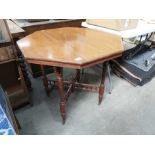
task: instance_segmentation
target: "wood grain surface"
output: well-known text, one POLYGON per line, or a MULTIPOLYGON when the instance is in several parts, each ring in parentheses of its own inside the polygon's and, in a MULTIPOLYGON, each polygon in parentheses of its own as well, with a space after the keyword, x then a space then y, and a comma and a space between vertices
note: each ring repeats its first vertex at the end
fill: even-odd
POLYGON ((24 55, 28 62, 33 63, 33 62, 37 64, 45 64, 42 62, 46 62, 47 65, 59 66, 61 67, 66 65, 66 67, 76 68, 80 68, 96 64, 105 60, 106 59, 108 59, 119 56, 122 54, 123 48, 122 41, 120 37, 107 33, 100 32, 98 31, 85 28, 81 28, 65 27, 66 28, 61 28, 38 31, 18 41, 17 42, 18 45, 21 51, 24 55))

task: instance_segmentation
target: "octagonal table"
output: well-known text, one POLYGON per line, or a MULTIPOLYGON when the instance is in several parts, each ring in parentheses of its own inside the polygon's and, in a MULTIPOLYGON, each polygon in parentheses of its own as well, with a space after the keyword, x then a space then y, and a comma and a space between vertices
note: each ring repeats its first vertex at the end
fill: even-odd
POLYGON ((99 105, 101 102, 103 97, 104 91, 105 65, 104 67, 105 62, 118 57, 122 55, 123 48, 122 41, 120 37, 109 33, 103 32, 102 33, 98 31, 86 28, 82 28, 64 27, 66 28, 61 28, 44 30, 35 32, 18 41, 17 42, 18 46, 26 59, 28 63, 37 64, 41 65, 43 76, 43 80, 45 88, 49 95, 49 86, 51 85, 51 81, 47 79, 44 70, 44 65, 52 66, 54 69, 56 77, 56 81, 54 82, 58 87, 59 92, 60 96, 60 109, 63 122, 65 124, 66 116, 66 103, 69 96, 74 90, 76 88, 88 91, 95 92, 99 92, 99 105), (102 63, 103 63, 103 67, 100 86, 93 85, 80 83, 80 69, 82 69, 93 66, 102 63), (76 69, 75 77, 68 81, 63 81, 63 68, 71 68, 76 69), (65 95, 64 89, 64 85, 68 85, 68 90, 65 95))

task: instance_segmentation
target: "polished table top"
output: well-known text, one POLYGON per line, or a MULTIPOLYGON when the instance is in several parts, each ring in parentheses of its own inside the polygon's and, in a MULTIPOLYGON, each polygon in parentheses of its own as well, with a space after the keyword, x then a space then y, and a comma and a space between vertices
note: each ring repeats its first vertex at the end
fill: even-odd
POLYGON ((17 42, 18 45, 23 54, 29 63, 43 64, 50 65, 61 67, 80 68, 82 68, 90 66, 94 64, 99 64, 97 63, 102 62, 105 60, 122 54, 123 48, 122 41, 120 37, 109 33, 104 32, 102 33, 98 31, 89 29, 87 28, 82 28, 64 27, 66 28, 61 28, 44 30, 35 32, 30 35, 27 36, 17 42))

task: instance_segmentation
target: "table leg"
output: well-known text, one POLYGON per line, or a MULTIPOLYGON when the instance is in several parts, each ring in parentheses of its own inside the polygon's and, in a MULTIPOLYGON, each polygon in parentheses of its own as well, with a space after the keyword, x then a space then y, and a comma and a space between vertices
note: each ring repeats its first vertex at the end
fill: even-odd
POLYGON ((48 83, 48 79, 45 72, 44 67, 45 66, 41 65, 41 70, 43 79, 43 83, 46 91, 47 96, 49 96, 50 92, 49 93, 48 83))
POLYGON ((109 62, 106 63, 107 67, 107 71, 109 80, 110 87, 109 90, 109 94, 111 94, 112 90, 112 82, 110 70, 111 69, 110 66, 109 62))
POLYGON ((64 91, 64 87, 63 76, 63 68, 59 67, 54 67, 53 66, 56 77, 58 85, 58 87, 60 98, 60 108, 62 120, 63 125, 64 124, 66 119, 66 99, 64 91))
POLYGON ((74 78, 73 76, 72 83, 72 92, 74 92, 75 88, 75 82, 78 82, 79 84, 80 78, 80 69, 76 69, 76 73, 74 78))
POLYGON ((102 69, 101 82, 99 88, 99 100, 98 104, 100 105, 102 101, 104 93, 104 87, 105 75, 106 67, 104 63, 103 64, 102 69))

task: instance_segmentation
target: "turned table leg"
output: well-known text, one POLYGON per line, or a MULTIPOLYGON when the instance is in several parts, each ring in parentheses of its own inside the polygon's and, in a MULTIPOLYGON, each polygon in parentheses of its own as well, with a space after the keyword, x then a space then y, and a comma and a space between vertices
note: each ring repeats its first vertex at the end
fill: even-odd
POLYGON ((71 84, 73 84, 72 88, 72 92, 74 92, 75 88, 75 82, 79 82, 80 80, 80 69, 76 69, 76 73, 74 79, 75 77, 75 81, 71 84))
POLYGON ((111 94, 112 90, 112 82, 110 70, 111 68, 109 62, 106 63, 107 70, 109 81, 110 86, 109 89, 109 94, 111 94))
POLYGON ((104 93, 104 87, 105 75, 106 67, 104 63, 103 64, 102 69, 101 82, 99 88, 99 100, 98 104, 100 105, 102 101, 104 93))
POLYGON ((50 92, 49 93, 48 83, 48 79, 45 72, 44 67, 45 66, 41 65, 41 69, 43 80, 44 87, 46 91, 47 96, 49 96, 50 92))
POLYGON ((64 91, 64 87, 63 76, 63 68, 59 67, 54 67, 53 66, 56 77, 58 85, 58 87, 60 98, 60 108, 62 120, 63 125, 64 124, 66 119, 66 99, 64 91))

